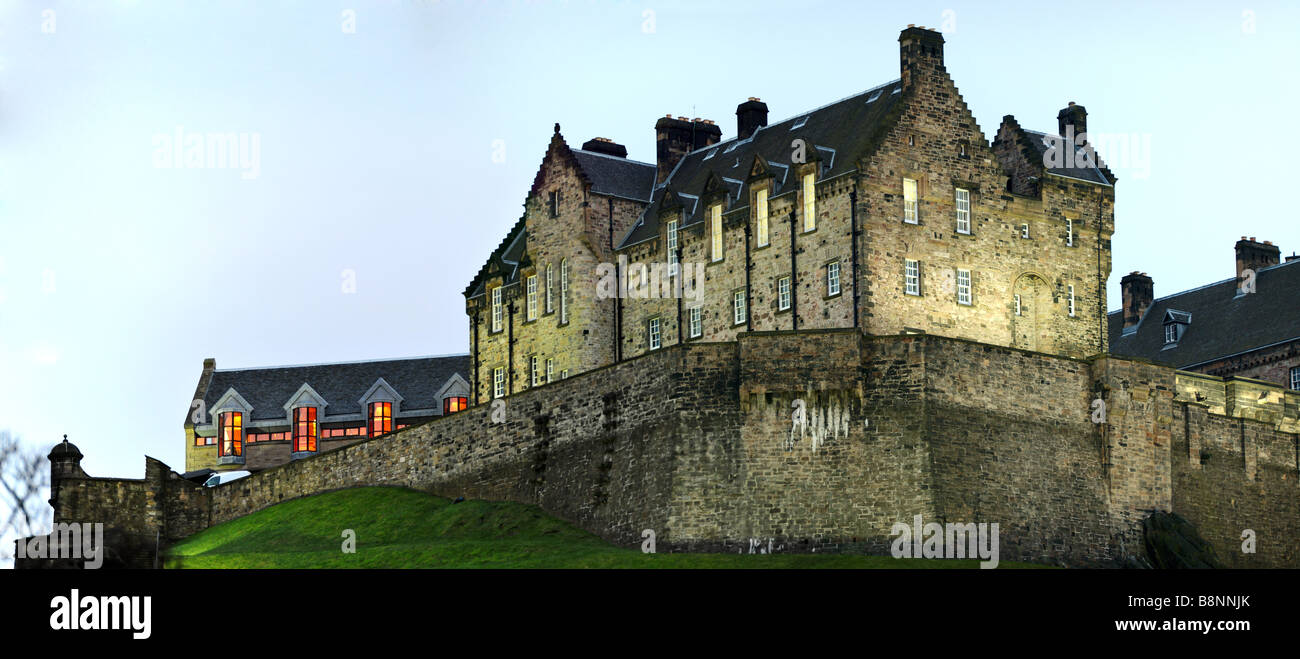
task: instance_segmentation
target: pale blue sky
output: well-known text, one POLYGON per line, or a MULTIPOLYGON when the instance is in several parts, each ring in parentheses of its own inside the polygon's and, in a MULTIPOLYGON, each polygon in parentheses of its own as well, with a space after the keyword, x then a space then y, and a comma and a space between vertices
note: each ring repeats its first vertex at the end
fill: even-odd
POLYGON ((624 143, 633 159, 654 161, 653 121, 667 113, 712 118, 733 137, 736 103, 762 96, 776 121, 898 77, 897 33, 909 23, 948 29, 945 61, 988 139, 1006 113, 1031 129, 1054 130, 1056 112, 1070 100, 1087 106, 1091 131, 1150 139, 1129 168, 1109 157, 1120 178, 1109 308, 1118 307, 1118 277, 1137 268, 1153 275, 1159 296, 1232 276, 1232 244, 1243 233, 1279 243, 1287 255, 1299 248, 1288 135, 1300 107, 1300 9, 1272 3, 749 2, 190 2, 0 2, 0 424, 32 443, 49 444, 68 432, 91 475, 142 477, 144 453, 183 469, 182 425, 205 356, 224 368, 453 353, 468 349, 462 289, 516 218, 556 121, 572 146, 599 135, 624 143), (172 135, 178 126, 186 133, 245 133, 259 138, 257 177, 229 169, 155 168, 155 135, 172 135), (343 271, 355 271, 356 293, 342 292, 343 271), (355 33, 342 29, 347 9, 355 10, 355 33), (493 162, 495 140, 504 143, 504 161, 493 162))

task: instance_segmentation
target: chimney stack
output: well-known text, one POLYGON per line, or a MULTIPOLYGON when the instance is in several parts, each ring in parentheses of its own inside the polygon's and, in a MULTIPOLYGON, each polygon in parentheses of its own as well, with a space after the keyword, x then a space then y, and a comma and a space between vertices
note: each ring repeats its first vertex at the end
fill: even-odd
POLYGON ((758 98, 750 97, 748 101, 738 105, 736 110, 737 120, 737 139, 742 140, 746 139, 755 133, 759 128, 768 125, 768 106, 758 98))
POLYGON ((621 158, 627 158, 627 151, 625 146, 614 142, 608 138, 598 137, 584 143, 581 148, 585 151, 594 152, 621 158))
POLYGON ((1084 107, 1071 101, 1066 108, 1059 111, 1058 116, 1058 134, 1063 137, 1067 137, 1067 127, 1073 127, 1073 137, 1087 132, 1087 113, 1084 107))
POLYGON ((692 151, 718 143, 721 138, 721 129, 713 121, 704 119, 691 119, 681 116, 675 118, 670 114, 658 120, 655 125, 657 149, 657 183, 663 183, 681 158, 692 151))
POLYGON ((1153 301, 1153 280, 1145 273, 1134 271, 1121 279, 1123 328, 1127 329, 1138 324, 1153 301))
POLYGON ((1236 263, 1236 277, 1239 283, 1242 279, 1242 270, 1249 269, 1256 271, 1280 263, 1280 248, 1267 240, 1262 243, 1256 242, 1256 238, 1243 236, 1235 245, 1236 263))
POLYGON ((944 67, 943 56, 944 38, 940 32, 910 25, 899 36, 902 86, 905 92, 920 82, 919 78, 929 74, 942 72, 944 67))

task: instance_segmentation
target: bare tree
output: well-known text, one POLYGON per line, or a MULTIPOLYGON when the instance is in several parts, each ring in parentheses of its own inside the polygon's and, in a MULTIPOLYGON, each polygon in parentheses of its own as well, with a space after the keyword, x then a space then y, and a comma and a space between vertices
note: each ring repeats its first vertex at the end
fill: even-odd
POLYGON ((13 540, 47 532, 51 510, 47 504, 49 483, 49 465, 44 451, 34 447, 25 447, 19 439, 6 430, 0 430, 0 566, 10 566, 13 556, 13 540))

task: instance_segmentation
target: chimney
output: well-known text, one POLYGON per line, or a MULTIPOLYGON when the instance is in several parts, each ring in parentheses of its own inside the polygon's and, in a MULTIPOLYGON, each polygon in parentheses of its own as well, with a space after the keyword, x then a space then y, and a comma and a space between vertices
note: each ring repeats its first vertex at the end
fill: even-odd
POLYGON ((1153 281, 1147 274, 1134 271, 1121 279, 1123 328, 1126 329, 1139 323, 1143 315, 1153 302, 1153 281))
POLYGON ((623 158, 627 158, 627 149, 622 145, 614 142, 608 138, 598 137, 584 143, 581 148, 582 150, 592 152, 623 158))
POLYGON ((697 119, 693 120, 682 116, 674 117, 670 114, 658 120, 655 125, 656 137, 657 183, 661 183, 665 180, 682 157, 694 150, 718 143, 721 137, 721 129, 711 120, 697 119))
POLYGON ((1063 137, 1067 137, 1067 127, 1073 127, 1073 132, 1071 138, 1087 132, 1087 126, 1086 121, 1087 115, 1086 108, 1071 101, 1066 108, 1059 111, 1058 116, 1058 134, 1063 137))
POLYGON ((943 59, 943 36, 937 31, 927 29, 923 26, 919 27, 909 24, 908 28, 902 31, 899 38, 900 45, 901 75, 903 90, 907 91, 920 82, 918 76, 930 73, 942 72, 944 68, 943 59))
POLYGON ((748 101, 738 105, 736 110, 737 120, 737 139, 742 140, 749 138, 758 128, 768 125, 768 106, 758 98, 749 96, 748 101))
POLYGON ((1267 240, 1262 243, 1256 242, 1256 238, 1243 236, 1235 245, 1236 261, 1236 277, 1239 283, 1242 279, 1242 271, 1246 269, 1258 270, 1273 265, 1277 265, 1280 261, 1280 248, 1267 240))
POLYGON ((1300 259, 1300 255, 1297 255, 1293 250, 1293 254, 1285 258, 1285 262, 1289 263, 1295 260, 1300 259))

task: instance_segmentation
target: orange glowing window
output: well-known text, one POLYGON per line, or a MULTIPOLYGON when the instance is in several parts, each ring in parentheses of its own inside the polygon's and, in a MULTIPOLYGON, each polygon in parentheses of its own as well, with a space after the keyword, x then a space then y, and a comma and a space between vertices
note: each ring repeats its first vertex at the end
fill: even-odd
POLYGON ((315 407, 299 407, 294 409, 293 452, 313 452, 317 450, 317 411, 315 407))
POLYGON ((242 455, 242 443, 243 439, 242 422, 242 413, 236 412, 227 412, 219 414, 218 445, 218 455, 221 457, 242 455))
POLYGON ((369 404, 369 437, 376 437, 392 431, 392 402, 377 402, 369 404))
POLYGON ((449 414, 465 410, 467 407, 467 397, 449 397, 444 399, 444 414, 449 414))

